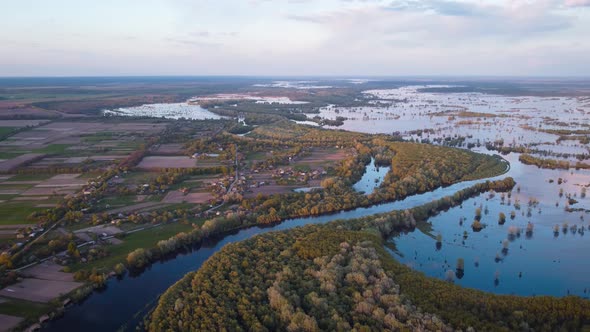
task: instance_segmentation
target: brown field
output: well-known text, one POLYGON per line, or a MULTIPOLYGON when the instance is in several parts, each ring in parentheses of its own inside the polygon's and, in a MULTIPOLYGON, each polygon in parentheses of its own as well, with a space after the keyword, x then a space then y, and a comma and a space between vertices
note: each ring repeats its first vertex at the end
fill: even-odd
POLYGON ((294 185, 290 186, 286 185, 277 185, 274 179, 273 180, 270 172, 265 172, 263 173, 255 174, 251 174, 252 178, 250 182, 255 183, 265 182, 265 185, 262 185, 256 188, 248 188, 248 192, 244 193, 244 198, 251 198, 256 197, 259 193, 271 195, 272 194, 278 194, 291 193, 293 189, 302 187, 303 186, 294 185))
POLYGON ((11 185, 15 185, 30 184, 37 184, 41 181, 32 181, 34 180, 28 181, 15 181, 3 182, 4 179, 0 179, 0 183, 11 185))
POLYGON ((139 163, 138 168, 143 169, 148 169, 171 168, 190 168, 197 167, 197 162, 196 160, 186 156, 147 156, 139 163))
POLYGON ((293 163, 298 164, 313 166, 318 166, 323 165, 337 161, 345 159, 349 151, 342 149, 317 149, 317 148, 312 151, 310 155, 302 158, 297 158, 293 163))
POLYGON ((26 278, 15 284, 0 290, 0 295, 29 301, 40 302, 48 302, 55 298, 67 293, 83 285, 83 283, 64 281, 43 280, 32 278, 26 278))
POLYGON ((60 272, 63 267, 54 263, 48 261, 43 263, 30 267, 22 271, 22 275, 25 277, 41 279, 45 280, 66 281, 74 281, 73 276, 71 273, 60 272))
POLYGON ((33 153, 29 153, 17 157, 0 162, 0 172, 6 172, 14 169, 24 164, 29 163, 42 158, 45 154, 33 153))
POLYGON ((203 192, 189 193, 186 195, 179 191, 170 191, 164 198, 161 202, 168 203, 182 203, 184 202, 198 204, 205 203, 214 198, 212 194, 207 192, 203 192))
POLYGON ((87 98, 78 100, 68 100, 48 101, 36 103, 34 105, 47 110, 59 110, 60 112, 76 114, 83 113, 97 113, 103 109, 125 107, 138 106, 144 104, 174 102, 180 101, 177 97, 168 95, 153 95, 147 94, 143 95, 118 97, 87 98))
POLYGON ((198 204, 205 203, 212 199, 214 199, 214 197, 211 193, 205 192, 201 192, 203 193, 190 193, 185 197, 185 201, 189 203, 193 203, 198 204))
POLYGON ((123 232, 122 230, 115 226, 107 225, 98 225, 100 226, 95 226, 77 230, 74 232, 76 235, 83 233, 93 233, 99 235, 103 233, 107 234, 108 235, 115 235, 123 232))
POLYGON ((22 192, 22 196, 47 196, 56 194, 61 195, 65 195, 74 193, 87 183, 87 180, 78 178, 81 174, 61 174, 53 176, 49 179, 40 182, 31 188, 22 192))
POLYGON ((28 276, 17 283, 0 290, 0 295, 7 297, 20 299, 37 302, 48 302, 61 295, 70 292, 84 283, 74 282, 72 274, 60 272, 62 267, 56 264, 49 262, 45 262, 21 271, 24 276, 28 276))
POLYGON ((154 134, 160 132, 166 127, 166 123, 155 123, 147 121, 125 122, 93 122, 89 121, 81 122, 76 122, 56 121, 33 129, 17 133, 6 140, 0 142, 0 146, 19 146, 29 148, 42 148, 50 144, 78 144, 82 142, 82 135, 90 135, 102 132, 109 132, 125 134, 154 134))
POLYGON ((127 213, 134 212, 146 209, 154 209, 152 208, 160 207, 166 205, 166 203, 156 202, 142 202, 144 203, 140 203, 128 206, 113 209, 106 211, 106 212, 110 214, 127 213))
POLYGON ((260 193, 267 195, 279 194, 292 193, 294 189, 303 187, 301 186, 294 186, 280 185, 273 184, 261 186, 257 188, 248 188, 252 192, 247 192, 244 196, 244 198, 251 198, 255 197, 260 193))
POLYGON ((75 193, 78 190, 75 188, 53 187, 54 188, 48 187, 35 187, 22 192, 21 194, 25 196, 49 195, 61 195, 63 196, 75 193))
POLYGON ((11 199, 14 201, 41 201, 49 199, 49 196, 21 196, 11 199))
POLYGON ((0 331, 9 331, 11 330, 21 322, 25 318, 20 317, 5 315, 4 314, 0 314, 0 331))
POLYGON ((3 229, 23 228, 31 225, 29 224, 14 224, 12 225, 0 225, 0 230, 3 229))
POLYGON ((177 155, 182 154, 184 144, 178 143, 170 143, 168 144, 162 144, 157 147, 154 151, 155 153, 160 154, 168 154, 177 155))
POLYGON ((32 106, 21 103, 10 101, 0 101, 0 119, 12 119, 16 117, 21 118, 33 118, 31 117, 39 118, 37 117, 46 118, 56 118, 60 116, 59 112, 45 110, 32 106))
POLYGON ((8 189, 0 189, 0 195, 17 195, 23 192, 21 191, 23 190, 8 189))

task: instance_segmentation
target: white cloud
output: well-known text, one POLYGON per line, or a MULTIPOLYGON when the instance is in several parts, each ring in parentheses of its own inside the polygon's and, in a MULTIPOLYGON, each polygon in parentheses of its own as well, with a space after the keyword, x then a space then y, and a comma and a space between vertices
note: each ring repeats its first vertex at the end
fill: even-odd
POLYGON ((565 0, 565 5, 571 7, 577 7, 586 6, 590 6, 590 0, 565 0))
MULTIPOLYGON (((12 16, 0 13, 1 30, 17 32, 0 40, 6 46, 0 53, 0 76, 27 70, 34 71, 43 70, 43 74, 106 75, 124 70, 126 74, 174 74, 197 75, 201 74, 304 75, 441 75, 492 74, 503 75, 520 74, 582 74, 590 72, 590 40, 585 37, 590 28, 590 12, 580 7, 590 4, 590 0, 288 0, 223 0, 208 2, 154 0, 150 2, 137 1, 138 8, 128 4, 117 9, 117 19, 108 24, 66 4, 68 0, 56 0, 65 6, 51 6, 31 12, 19 9, 17 3, 10 12, 27 14, 12 16), (55 8, 74 8, 72 13, 63 13, 55 8), (43 23, 50 19, 62 23, 54 26, 43 23), (139 17, 131 15, 141 9, 139 17)), ((96 3, 100 12, 108 13, 117 2, 112 0, 96 3)))

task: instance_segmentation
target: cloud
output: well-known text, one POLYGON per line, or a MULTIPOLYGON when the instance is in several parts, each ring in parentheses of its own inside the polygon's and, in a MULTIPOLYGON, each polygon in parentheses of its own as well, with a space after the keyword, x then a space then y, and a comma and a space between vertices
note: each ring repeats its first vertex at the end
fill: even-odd
POLYGON ((311 23, 318 24, 325 23, 326 19, 327 18, 315 15, 311 15, 305 16, 307 15, 300 15, 290 14, 285 16, 287 19, 306 23, 311 23))
POLYGON ((569 7, 577 7, 590 6, 590 0, 565 0, 565 5, 569 7))
POLYGON ((386 9, 394 11, 410 11, 425 12, 430 11, 439 15, 454 16, 485 16, 487 13, 482 6, 474 3, 470 3, 454 1, 438 0, 428 0, 424 1, 412 0, 407 1, 393 1, 386 9))
POLYGON ((198 31, 190 33, 191 36, 202 37, 208 37, 210 36, 210 32, 208 31, 198 31))
POLYGON ((0 73, 95 74, 119 73, 124 67, 128 74, 165 74, 342 75, 452 75, 475 74, 517 75, 536 74, 581 74, 590 72, 590 41, 583 38, 590 27, 588 0, 312 0, 229 0, 217 2, 164 1, 156 8, 146 3, 146 15, 141 21, 127 24, 128 30, 115 25, 103 30, 104 22, 95 22, 81 12, 79 20, 64 20, 63 28, 47 28, 40 20, 48 15, 27 16, 6 25, 21 34, 10 37, 0 55, 0 73), (81 35, 70 35, 73 30, 81 35), (62 55, 53 50, 64 50, 62 55))
POLYGON ((223 45, 222 43, 215 42, 203 41, 199 39, 180 38, 174 37, 168 37, 164 38, 165 43, 166 42, 176 44, 187 46, 200 47, 205 47, 209 48, 214 47, 219 47, 223 45))
POLYGON ((359 29, 363 29, 372 35, 379 34, 386 35, 405 35, 411 38, 422 40, 428 43, 470 43, 474 40, 493 38, 499 38, 513 40, 526 39, 545 36, 549 33, 561 31, 572 27, 575 17, 553 11, 555 6, 552 0, 524 1, 513 1, 506 5, 496 3, 476 2, 469 3, 465 2, 448 0, 427 0, 421 1, 412 0, 408 1, 395 1, 386 6, 364 9, 356 9, 330 14, 331 22, 341 30, 343 25, 354 25, 359 29))

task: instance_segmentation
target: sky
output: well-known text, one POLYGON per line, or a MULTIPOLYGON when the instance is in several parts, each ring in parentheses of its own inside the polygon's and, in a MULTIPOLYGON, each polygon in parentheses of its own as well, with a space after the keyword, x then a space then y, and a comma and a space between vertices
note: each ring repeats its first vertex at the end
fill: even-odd
POLYGON ((0 76, 112 76, 174 75, 349 76, 405 76, 416 75, 475 76, 482 75, 505 76, 590 76, 590 0, 207 0, 0 0, 0 76))

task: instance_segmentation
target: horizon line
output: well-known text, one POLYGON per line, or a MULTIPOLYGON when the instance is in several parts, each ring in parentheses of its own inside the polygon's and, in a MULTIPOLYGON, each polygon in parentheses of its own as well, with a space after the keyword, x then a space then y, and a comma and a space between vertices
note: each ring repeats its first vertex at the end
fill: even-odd
POLYGON ((377 78, 383 79, 400 78, 563 78, 590 79, 590 75, 586 74, 576 75, 497 75, 475 74, 462 75, 440 74, 384 75, 347 75, 343 74, 333 75, 320 74, 316 75, 285 75, 277 74, 269 75, 247 74, 221 74, 199 75, 182 75, 168 74, 146 75, 108 75, 24 75, 20 76, 10 75, 4 76, 0 74, 0 79, 14 79, 37 78, 302 78, 345 79, 358 79, 362 78, 366 79, 377 78))

